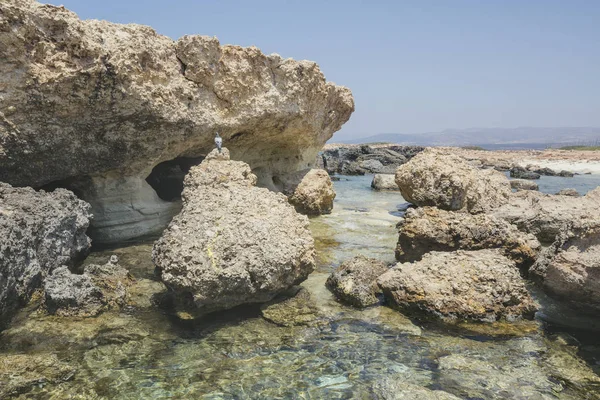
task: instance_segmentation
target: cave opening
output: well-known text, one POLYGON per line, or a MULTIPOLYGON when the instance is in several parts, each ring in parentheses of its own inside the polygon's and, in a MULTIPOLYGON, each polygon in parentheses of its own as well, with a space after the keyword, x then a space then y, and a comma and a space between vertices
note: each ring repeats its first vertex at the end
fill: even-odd
POLYGON ((190 168, 201 163, 204 157, 177 157, 177 158, 163 162, 155 166, 145 180, 155 191, 160 199, 171 202, 180 200, 183 189, 183 182, 186 174, 189 172, 190 168))

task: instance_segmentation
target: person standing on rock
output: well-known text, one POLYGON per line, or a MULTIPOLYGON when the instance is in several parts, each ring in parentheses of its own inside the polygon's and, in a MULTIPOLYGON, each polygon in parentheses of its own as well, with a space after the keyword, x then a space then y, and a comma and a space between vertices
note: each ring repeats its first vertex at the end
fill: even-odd
POLYGON ((219 134, 217 131, 215 139, 215 143, 217 147, 219 153, 221 153, 222 143, 222 139, 219 134))

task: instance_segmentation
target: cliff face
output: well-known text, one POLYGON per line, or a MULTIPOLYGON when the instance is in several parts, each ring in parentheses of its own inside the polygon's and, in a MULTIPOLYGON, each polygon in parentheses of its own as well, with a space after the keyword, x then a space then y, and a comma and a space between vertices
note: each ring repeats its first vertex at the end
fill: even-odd
POLYGON ((219 44, 215 37, 187 36, 174 41, 145 26, 117 24, 94 20, 82 21, 73 13, 61 7, 40 4, 31 0, 4 0, 0 6, 0 179, 13 185, 38 187, 56 181, 75 182, 81 196, 93 204, 100 239, 108 241, 146 233, 148 220, 173 212, 173 207, 156 196, 144 194, 152 189, 144 181, 157 164, 181 157, 202 157, 212 149, 214 133, 218 131, 235 159, 246 161, 258 176, 261 185, 268 187, 285 175, 311 166, 319 149, 349 118, 354 109, 351 91, 326 81, 318 66, 314 62, 283 59, 276 54, 264 55, 259 49, 219 44), (121 230, 117 238, 104 228, 123 223, 136 227, 134 234, 121 230), (109 209, 118 209, 119 221, 109 214, 104 199, 108 199, 109 209), (111 177, 118 177, 118 183, 110 183, 111 177))

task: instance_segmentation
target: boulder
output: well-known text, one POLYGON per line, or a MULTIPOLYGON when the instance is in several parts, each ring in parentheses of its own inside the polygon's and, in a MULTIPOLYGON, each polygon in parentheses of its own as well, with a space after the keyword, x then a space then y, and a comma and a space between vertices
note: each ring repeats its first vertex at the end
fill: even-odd
POLYGON ((580 195, 576 189, 570 188, 564 188, 566 189, 561 189, 560 191, 555 194, 558 195, 575 197, 579 197, 580 195))
POLYGON ((246 303, 262 303, 270 300, 278 294, 306 279, 315 266, 315 256, 314 243, 308 227, 308 218, 298 214, 283 194, 256 187, 256 177, 246 162, 209 159, 191 169, 184 182, 183 209, 173 220, 153 248, 153 260, 163 281, 175 295, 179 307, 196 316, 246 303))
POLYGON ((359 163, 354 161, 342 160, 339 165, 338 170, 339 173, 343 175, 364 175, 367 171, 361 167, 360 167, 359 163))
POLYGON ((370 173, 379 173, 384 166, 379 160, 375 159, 369 159, 360 162, 359 165, 361 168, 370 173))
POLYGON ((540 179, 540 174, 536 172, 530 171, 522 167, 518 166, 515 166, 510 169, 510 177, 514 178, 523 179, 532 179, 530 180, 540 179))
POLYGON ((298 212, 308 215, 315 215, 328 214, 332 211, 336 194, 329 174, 325 170, 319 169, 309 169, 287 176, 283 182, 282 192, 288 196, 289 202, 295 207, 298 212))
POLYGON ((218 38, 198 35, 185 36, 175 41, 157 33, 150 27, 134 24, 125 25, 96 20, 82 20, 67 9, 30 0, 3 0, 0 22, 0 74, 4 77, 1 88, 3 105, 0 129, 0 180, 18 186, 40 187, 49 184, 78 190, 80 197, 92 204, 95 219, 91 233, 96 241, 115 242, 163 230, 180 208, 157 196, 146 179, 155 167, 164 162, 186 163, 189 158, 201 158, 212 151, 214 135, 218 131, 235 159, 246 161, 266 185, 275 178, 310 167, 324 144, 350 117, 355 107, 350 90, 327 81, 316 63, 283 58, 277 54, 265 55, 258 48, 219 44, 218 38))
POLYGON ((90 239, 85 235, 91 218, 90 206, 76 197, 73 193, 63 189, 58 189, 51 193, 36 191, 30 188, 16 188, 0 182, 0 328, 19 306, 27 302, 34 291, 41 286, 44 280, 53 270, 62 265, 74 265, 86 256, 90 247, 90 239))
POLYGON ((398 168, 396 175, 396 182, 404 199, 418 206, 435 206, 447 210, 466 210, 474 214, 488 211, 498 207, 507 201, 511 192, 510 185, 507 178, 502 174, 493 170, 480 170, 470 165, 462 158, 433 148, 429 148, 398 168))
POLYGON ((505 256, 515 261, 519 266, 528 267, 534 262, 540 249, 540 245, 535 236, 521 232, 513 225, 503 220, 490 215, 483 214, 473 215, 466 213, 446 211, 430 207, 407 210, 403 222, 400 226, 398 243, 396 249, 396 259, 402 262, 410 262, 420 260, 426 253, 433 251, 474 250, 498 248, 502 250, 505 256))
POLYGON ((261 315, 267 320, 278 325, 287 327, 292 326, 302 326, 313 325, 318 320, 318 309, 315 302, 311 298, 309 291, 304 288, 296 288, 290 289, 290 293, 285 293, 266 303, 261 306, 261 315))
POLYGON ((391 174, 375 174, 372 181, 371 186, 374 190, 399 191, 399 188, 395 181, 395 175, 391 174))
POLYGON ((342 263, 327 279, 326 285, 331 292, 335 295, 337 299, 354 307, 363 308, 378 304, 380 301, 378 297, 380 291, 377 285, 377 278, 388 270, 387 266, 379 260, 360 255, 342 263))
POLYGON ((514 179, 510 180, 511 189, 524 190, 539 190, 539 186, 537 183, 530 181, 532 180, 518 179, 514 179))
POLYGON ((583 310, 596 313, 600 312, 600 218, 596 218, 570 221, 562 226, 553 244, 542 252, 539 258, 530 271, 532 277, 539 281, 546 294, 566 302, 570 305, 583 310))
POLYGON ((462 319, 491 322, 502 319, 511 320, 522 318, 533 318, 537 306, 527 291, 524 280, 521 276, 515 262, 505 257, 500 249, 475 250, 477 251, 432 252, 425 254, 419 262, 399 264, 378 278, 378 283, 389 302, 409 312, 422 313, 446 319, 462 319))

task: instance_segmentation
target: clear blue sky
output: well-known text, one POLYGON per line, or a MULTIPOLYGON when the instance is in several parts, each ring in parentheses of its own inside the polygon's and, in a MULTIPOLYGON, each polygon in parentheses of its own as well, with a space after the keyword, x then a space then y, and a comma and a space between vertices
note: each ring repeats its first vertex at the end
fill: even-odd
POLYGON ((316 61, 328 79, 352 89, 357 109, 350 120, 336 135, 336 140, 382 133, 415 133, 442 130, 446 128, 538 126, 600 126, 600 1, 560 0, 494 0, 383 1, 334 0, 330 1, 234 0, 61 0, 64 5, 84 18, 95 18, 124 23, 133 22, 152 26, 160 33, 175 39, 185 34, 217 35, 222 44, 255 45, 267 53, 278 53, 283 56, 316 61))

